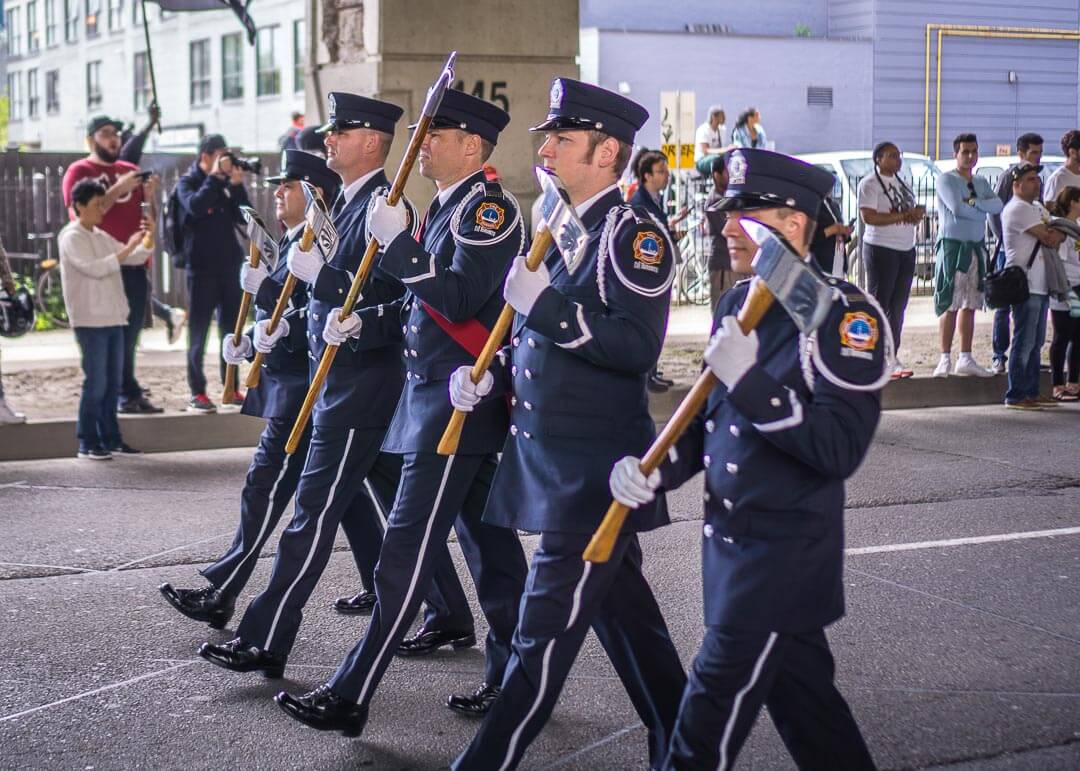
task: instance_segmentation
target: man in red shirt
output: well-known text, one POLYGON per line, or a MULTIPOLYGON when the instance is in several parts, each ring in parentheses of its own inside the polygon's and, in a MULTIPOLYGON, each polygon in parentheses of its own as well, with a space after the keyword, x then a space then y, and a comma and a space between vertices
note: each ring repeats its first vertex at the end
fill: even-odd
MULTIPOLYGON (((143 180, 136 165, 120 160, 122 123, 102 115, 90 119, 87 129, 88 156, 67 166, 62 183, 64 200, 70 211, 72 188, 82 179, 90 178, 99 181, 106 189, 104 207, 106 212, 100 227, 123 244, 141 227, 142 216, 141 203, 154 200, 157 182, 155 177, 143 180)), ((149 279, 146 266, 124 266, 121 270, 124 289, 130 308, 130 312, 124 334, 123 369, 119 409, 123 413, 161 413, 163 409, 155 406, 146 398, 134 375, 135 350, 144 319, 149 289, 149 279)))

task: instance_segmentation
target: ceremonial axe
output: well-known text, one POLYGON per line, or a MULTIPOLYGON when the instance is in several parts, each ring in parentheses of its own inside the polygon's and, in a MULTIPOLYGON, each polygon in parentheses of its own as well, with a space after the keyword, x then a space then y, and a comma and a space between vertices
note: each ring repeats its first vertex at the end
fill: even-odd
MULTIPOLYGON (((823 323, 831 305, 832 289, 808 263, 796 253, 785 240, 768 227, 753 219, 741 218, 740 224, 745 232, 759 247, 751 265, 755 273, 747 296, 738 312, 737 321, 743 334, 747 334, 758 325, 774 300, 781 304, 802 334, 809 334, 823 323)), ((640 462, 639 469, 647 477, 660 466, 666 456, 704 405, 718 380, 707 366, 640 462)), ((583 554, 584 560, 597 563, 607 562, 630 508, 614 500, 583 554)))
MULTIPOLYGON (((528 270, 536 272, 550 247, 554 244, 559 251, 569 272, 574 273, 584 257, 588 241, 588 234, 559 178, 551 171, 538 166, 534 170, 541 188, 540 203, 542 225, 530 248, 525 265, 528 270)), ((470 373, 471 381, 478 385, 511 327, 515 313, 513 307, 506 303, 470 373)), ((466 413, 455 409, 437 448, 439 455, 452 455, 457 452, 466 413)))

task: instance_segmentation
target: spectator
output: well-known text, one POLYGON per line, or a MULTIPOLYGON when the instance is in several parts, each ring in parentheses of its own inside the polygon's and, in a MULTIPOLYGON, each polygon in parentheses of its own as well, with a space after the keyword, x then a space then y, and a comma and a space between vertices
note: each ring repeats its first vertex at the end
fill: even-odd
POLYGON ((62 289, 66 310, 80 349, 84 379, 77 422, 78 457, 108 461, 114 453, 131 455, 139 452, 123 442, 117 418, 117 406, 123 366, 124 329, 128 320, 129 308, 120 273, 122 265, 141 265, 149 259, 150 251, 141 246, 144 232, 152 233, 153 225, 149 218, 122 244, 101 227, 105 214, 107 191, 103 184, 93 179, 82 179, 71 189, 71 200, 77 219, 65 225, 58 237, 62 289))
POLYGON ((764 128, 760 123, 760 113, 756 108, 750 107, 740 115, 732 132, 731 143, 735 147, 756 148, 767 149, 767 136, 764 128))
MULTIPOLYGON (((198 157, 178 183, 177 192, 181 210, 182 252, 187 269, 187 281, 189 298, 187 375, 192 396, 187 409, 201 414, 216 412, 216 406, 207 396, 203 362, 206 340, 211 320, 216 312, 220 339, 230 332, 239 311, 242 291, 237 279, 243 255, 235 227, 244 221, 239 207, 250 204, 244 185, 244 171, 232 163, 232 156, 223 136, 211 133, 201 140, 198 157)), ((221 381, 225 381, 226 363, 219 355, 221 381)), ((242 403, 244 397, 238 393, 233 398, 234 403, 242 403)))
POLYGON ((903 322, 913 280, 916 261, 915 244, 917 227, 925 215, 925 208, 916 205, 914 193, 898 174, 902 166, 902 155, 896 144, 886 141, 878 144, 873 151, 874 174, 864 177, 858 186, 857 195, 859 211, 865 226, 862 247, 868 290, 882 306, 891 328, 894 344, 893 379, 910 376, 914 373, 899 360, 903 322))
MULTIPOLYGON (((1056 200, 1061 190, 1067 187, 1080 187, 1080 130, 1074 130, 1067 131, 1061 138, 1061 146, 1062 152, 1066 159, 1065 163, 1051 174, 1046 183, 1043 200, 1048 203, 1056 200)), ((1030 162, 1038 164, 1041 159, 1041 157, 1030 162)))
POLYGON ((714 187, 706 199, 705 212, 708 229, 712 236, 712 249, 708 266, 710 282, 710 305, 714 310, 721 295, 746 275, 733 272, 726 238, 722 233, 727 220, 726 212, 716 209, 720 202, 725 196, 728 183, 728 174, 726 166, 727 154, 714 157, 711 174, 714 187))
MULTIPOLYGON (((1035 133, 1026 133, 1017 138, 1017 162, 998 178, 996 192, 1004 205, 1008 203, 1012 196, 1012 177, 1010 173, 1018 163, 1028 163, 1039 166, 1042 157, 1044 141, 1042 137, 1035 133)), ((991 369, 994 374, 1004 374, 1006 370, 1006 361, 1010 338, 1010 307, 994 309, 994 318, 992 330, 992 345, 993 357, 991 369)), ((997 241, 994 254, 993 264, 998 271, 1004 266, 1005 260, 1000 214, 991 214, 988 218, 988 224, 997 241)), ((1039 201, 1043 200, 1043 185, 1040 177, 1039 201)))
POLYGON ((283 151, 287 149, 301 149, 298 143, 298 138, 304 127, 304 117, 302 113, 295 111, 291 113, 291 124, 284 134, 278 139, 279 148, 283 151))
MULTIPOLYGON (((71 193, 75 184, 84 178, 100 181, 107 191, 102 206, 105 215, 99 227, 121 243, 126 243, 133 233, 138 232, 143 218, 142 202, 153 200, 157 184, 156 177, 140 178, 138 166, 119 159, 121 145, 119 132, 123 125, 105 116, 96 116, 89 121, 87 133, 88 156, 69 165, 63 177, 62 187, 65 203, 71 209, 71 193)), ((121 278, 130 312, 124 332, 123 371, 119 397, 121 413, 142 414, 162 413, 163 409, 154 405, 147 399, 143 389, 136 379, 134 369, 136 348, 143 325, 150 286, 147 268, 144 261, 137 264, 125 265, 121 270, 121 278)))
POLYGON ((1008 359, 1008 386, 1005 396, 1005 406, 1016 409, 1037 410, 1048 405, 1056 406, 1056 402, 1039 394, 1040 356, 1045 337, 1048 302, 1047 270, 1041 245, 1056 249, 1064 242, 1064 235, 1048 226, 1050 215, 1038 200, 1041 166, 1022 163, 1012 168, 1013 197, 1002 213, 1002 225, 1007 265, 1019 265, 1027 275, 1029 294, 1027 301, 1012 306, 1014 328, 1008 359))
POLYGON ((972 173, 978 159, 978 145, 976 134, 966 133, 957 136, 953 142, 957 169, 939 175, 936 188, 940 227, 935 264, 934 287, 934 308, 939 318, 941 356, 932 376, 941 378, 950 375, 988 377, 994 374, 978 364, 972 356, 975 311, 984 305, 983 280, 987 266, 985 241, 986 215, 1001 213, 1003 206, 985 179, 972 173), (957 326, 959 326, 961 352, 953 369, 951 358, 951 347, 957 326))
MULTIPOLYGON (((1069 302, 1052 297, 1049 303, 1053 333, 1050 352, 1051 375, 1053 387, 1052 399, 1063 402, 1080 401, 1080 317, 1071 316, 1069 302)), ((1052 216, 1066 218, 1074 222, 1080 222, 1080 186, 1064 185, 1047 208, 1052 216)), ((1066 237, 1059 248, 1065 271, 1066 279, 1074 294, 1080 291, 1080 250, 1076 240, 1066 237)))
POLYGON ((298 149, 326 158, 326 151, 323 137, 325 136, 318 131, 318 126, 305 127, 298 136, 296 142, 298 149))
POLYGON ((153 128, 160 123, 160 108, 156 102, 151 102, 148 108, 149 117, 147 122, 137 133, 130 129, 125 129, 122 135, 122 145, 119 155, 119 159, 138 166, 141 159, 145 142, 153 128))
POLYGON ((849 240, 854 228, 843 224, 840 204, 830 195, 826 195, 823 199, 816 221, 814 234, 810 246, 810 253, 822 271, 837 277, 844 277, 847 272, 847 254, 845 245, 849 240))
POLYGON ((723 147, 723 138, 726 132, 726 116, 723 108, 717 104, 709 108, 707 120, 697 127, 695 134, 694 153, 694 161, 696 169, 703 175, 709 175, 712 171, 712 162, 717 156, 723 154, 727 148, 723 147))
POLYGON ((26 418, 25 414, 15 411, 6 401, 3 388, 2 375, 0 375, 0 425, 19 424, 26 422, 26 418))

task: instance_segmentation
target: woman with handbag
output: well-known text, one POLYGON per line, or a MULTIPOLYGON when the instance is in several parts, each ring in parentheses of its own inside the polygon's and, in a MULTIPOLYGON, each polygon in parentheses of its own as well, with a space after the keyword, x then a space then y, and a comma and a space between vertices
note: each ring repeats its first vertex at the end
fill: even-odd
MULTIPOLYGON (((1061 259, 1064 265, 1067 282, 1071 288, 1069 298, 1064 301, 1052 297, 1049 303, 1053 333, 1050 349, 1050 360, 1053 389, 1052 398, 1060 402, 1071 402, 1080 401, 1080 240, 1067 237, 1060 247, 1061 259)), ((1051 215, 1080 223, 1080 187, 1064 187, 1047 207, 1051 215)))

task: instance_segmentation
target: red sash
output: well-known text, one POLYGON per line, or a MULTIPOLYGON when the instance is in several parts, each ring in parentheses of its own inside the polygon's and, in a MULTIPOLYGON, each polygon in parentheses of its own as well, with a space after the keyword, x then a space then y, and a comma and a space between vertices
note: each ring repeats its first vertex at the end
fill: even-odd
POLYGON ((445 332, 474 358, 478 358, 491 332, 476 319, 469 319, 463 322, 452 322, 427 303, 420 300, 422 306, 439 326, 445 332))

